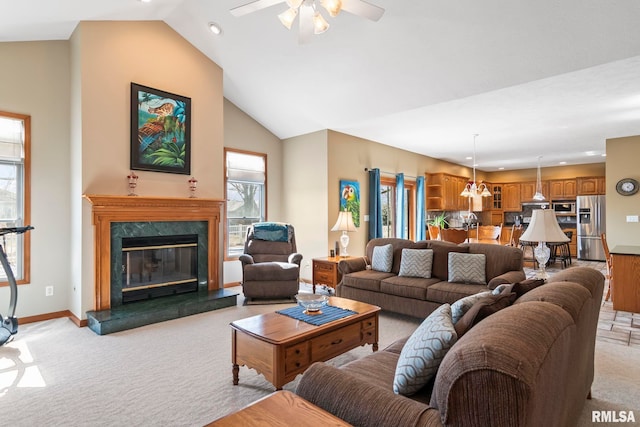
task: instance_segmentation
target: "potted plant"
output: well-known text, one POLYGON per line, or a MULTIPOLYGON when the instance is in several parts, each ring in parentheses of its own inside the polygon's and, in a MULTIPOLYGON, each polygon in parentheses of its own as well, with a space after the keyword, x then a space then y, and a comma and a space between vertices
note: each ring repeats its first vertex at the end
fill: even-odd
POLYGON ((447 217, 445 212, 442 212, 442 213, 429 220, 427 223, 429 225, 436 226, 441 228, 445 228, 445 226, 448 226, 448 222, 446 220, 447 217))
POLYGON ((444 228, 449 224, 446 220, 446 213, 442 211, 442 213, 431 219, 427 222, 430 239, 435 240, 439 239, 439 230, 444 228))

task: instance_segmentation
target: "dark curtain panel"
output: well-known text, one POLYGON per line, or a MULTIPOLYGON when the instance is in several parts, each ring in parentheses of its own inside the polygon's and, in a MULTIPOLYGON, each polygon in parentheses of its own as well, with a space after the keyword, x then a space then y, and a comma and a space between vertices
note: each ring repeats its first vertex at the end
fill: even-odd
POLYGON ((382 211, 380 191, 380 172, 378 168, 369 170, 369 230, 368 234, 369 240, 382 237, 382 211))
POLYGON ((395 220, 396 220, 395 227, 395 237, 400 238, 408 238, 405 226, 405 217, 404 213, 405 203, 404 175, 405 174, 399 172, 396 176, 396 193, 395 220))
POLYGON ((424 176, 419 176, 416 180, 416 200, 417 198, 416 207, 416 241, 422 240, 426 239, 425 206, 425 180, 424 176))

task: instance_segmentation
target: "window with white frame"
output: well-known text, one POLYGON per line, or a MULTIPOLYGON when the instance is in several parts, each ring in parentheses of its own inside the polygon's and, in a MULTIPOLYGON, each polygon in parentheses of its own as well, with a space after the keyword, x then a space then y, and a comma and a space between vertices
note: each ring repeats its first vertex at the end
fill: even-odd
MULTIPOLYGON (((0 112, 0 228, 9 227, 19 227, 30 224, 29 196, 30 192, 29 185, 30 121, 30 116, 4 112, 0 112)), ((28 283, 30 277, 29 254, 29 234, 8 234, 0 238, 0 242, 6 254, 18 284, 28 283)), ((7 285, 7 279, 4 269, 0 269, 0 285, 7 285)))
POLYGON ((226 237, 225 241, 226 257, 231 258, 236 257, 243 253, 246 230, 252 223, 264 221, 266 216, 266 154, 248 152, 230 149, 225 149, 225 178, 226 184, 225 188, 226 198, 226 237))

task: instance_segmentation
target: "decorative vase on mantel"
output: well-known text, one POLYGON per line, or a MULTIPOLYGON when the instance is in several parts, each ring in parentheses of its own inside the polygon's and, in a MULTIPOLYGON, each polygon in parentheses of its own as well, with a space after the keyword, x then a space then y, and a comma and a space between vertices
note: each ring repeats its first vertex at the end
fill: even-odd
POLYGON ((132 170, 128 176, 127 175, 128 181, 129 192, 128 196, 139 196, 135 193, 135 189, 137 186, 137 181, 139 177, 132 170))

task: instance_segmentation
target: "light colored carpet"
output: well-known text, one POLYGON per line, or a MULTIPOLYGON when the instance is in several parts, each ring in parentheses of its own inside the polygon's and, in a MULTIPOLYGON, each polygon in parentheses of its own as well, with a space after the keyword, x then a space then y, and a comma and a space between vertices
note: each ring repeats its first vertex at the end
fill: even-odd
MULTIPOLYGON (((230 358, 231 344, 229 323, 234 320, 271 311, 284 306, 255 305, 244 306, 241 296, 236 306, 99 337, 87 328, 78 328, 66 318, 23 325, 13 341, 0 349, 0 424, 10 426, 201 426, 219 417, 241 408, 273 391, 273 386, 253 370, 240 367, 240 385, 233 387, 230 358)), ((640 358, 640 349, 598 341, 596 351, 596 376, 593 388, 593 400, 587 402, 579 426, 591 426, 591 410, 635 410, 636 417, 640 418, 640 375, 637 362, 640 358)), ((382 313, 380 323, 380 348, 384 348, 396 339, 411 333, 419 323, 418 319, 382 313)), ((371 353, 371 345, 356 349, 330 361, 334 365, 340 365, 371 353)), ((288 390, 294 390, 297 380, 284 386, 288 390)))

